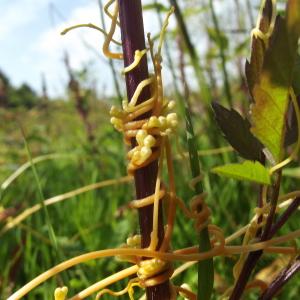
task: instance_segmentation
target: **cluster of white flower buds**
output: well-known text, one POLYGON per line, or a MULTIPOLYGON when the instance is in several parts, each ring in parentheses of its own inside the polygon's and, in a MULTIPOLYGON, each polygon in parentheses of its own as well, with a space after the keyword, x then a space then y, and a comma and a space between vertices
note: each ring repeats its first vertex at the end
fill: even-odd
POLYGON ((155 116, 150 117, 149 121, 145 124, 144 123, 143 129, 148 129, 155 128, 159 129, 161 137, 162 136, 164 136, 169 135, 175 131, 178 125, 178 121, 177 114, 175 113, 170 113, 166 115, 168 116, 161 116, 157 117, 155 116))
POLYGON ((141 129, 137 132, 136 136, 137 146, 128 152, 128 157, 134 165, 142 165, 152 154, 152 147, 154 147, 156 143, 156 140, 152 135, 148 134, 146 130, 141 129))
POLYGON ((127 238, 126 243, 128 247, 133 248, 141 248, 141 235, 135 235, 131 237, 129 237, 127 238))
POLYGON ((126 115, 126 113, 122 110, 118 109, 116 106, 112 106, 110 110, 111 119, 110 120, 111 123, 115 128, 117 130, 120 132, 122 132, 124 127, 124 119, 126 115))
MULTIPOLYGON (((143 165, 150 158, 153 153, 152 147, 158 147, 159 143, 157 140, 159 136, 167 136, 175 132, 178 125, 177 113, 169 112, 175 108, 175 101, 168 101, 164 99, 160 115, 154 115, 152 116, 136 129, 131 129, 132 132, 136 131, 135 137, 137 144, 133 149, 128 152, 128 157, 130 160, 132 165, 139 166, 143 165)), ((147 102, 136 105, 136 99, 129 102, 125 99, 122 104, 122 110, 112 105, 110 112, 111 118, 111 122, 118 131, 122 132, 126 130, 126 124, 128 115, 135 112, 139 108, 150 105, 149 101, 154 101, 154 97, 147 102)))
MULTIPOLYGON (((131 248, 140 249, 141 247, 141 235, 133 235, 135 236, 128 237, 125 243, 120 246, 122 248, 131 248)), ((124 261, 136 263, 136 257, 131 255, 120 255, 116 256, 116 259, 120 261, 124 261)))
POLYGON ((138 277, 143 280, 145 280, 154 276, 168 269, 170 265, 169 264, 168 262, 162 260, 157 258, 153 258, 153 259, 144 260, 140 262, 139 269, 137 273, 138 277))

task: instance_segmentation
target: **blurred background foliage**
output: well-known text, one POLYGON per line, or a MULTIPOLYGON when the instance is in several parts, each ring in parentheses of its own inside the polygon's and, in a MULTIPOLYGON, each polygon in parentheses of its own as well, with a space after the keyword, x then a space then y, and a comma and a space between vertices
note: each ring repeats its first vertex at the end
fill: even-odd
MULTIPOLYGON (((125 87, 119 72, 120 65, 109 62, 113 80, 110 84, 114 87, 114 94, 109 96, 101 94, 93 78, 90 64, 78 70, 72 67, 72 54, 61 53, 68 80, 65 84, 65 97, 53 98, 48 95, 48 84, 43 76, 41 92, 36 92, 26 83, 15 87, 5 73, 0 72, 0 185, 0 290, 0 298, 5 299, 14 291, 42 272, 63 260, 85 252, 116 247, 123 243, 129 235, 138 233, 137 212, 129 209, 127 204, 134 196, 134 190, 131 183, 121 183, 77 195, 47 208, 58 246, 54 248, 49 238, 49 231, 44 210, 40 210, 5 232, 4 227, 26 209, 40 203, 41 194, 38 188, 40 184, 44 200, 79 188, 94 183, 109 179, 116 179, 126 176, 126 150, 121 135, 114 130, 109 122, 109 109, 112 104, 119 104, 125 87), (2 184, 25 162, 51 154, 57 155, 34 164, 38 175, 37 181, 30 166, 8 186, 2 184), (29 151, 25 148, 24 139, 28 145, 29 151)), ((250 103, 244 73, 244 65, 249 53, 250 31, 254 27, 260 1, 240 0, 201 0, 171 1, 153 1, 144 6, 145 13, 161 22, 170 5, 178 6, 168 33, 163 54, 163 65, 167 83, 165 91, 167 97, 176 99, 178 114, 183 116, 183 101, 188 101, 191 109, 197 135, 207 200, 212 210, 212 222, 222 227, 227 236, 248 222, 256 203, 258 189, 257 185, 219 178, 208 171, 214 166, 239 160, 238 156, 231 150, 214 122, 210 102, 216 101, 228 107, 232 105, 243 115, 247 117, 250 103), (190 99, 183 99, 181 72, 183 68, 187 73, 187 81, 190 91, 190 99), (209 149, 222 149, 216 154, 209 149)), ((48 281, 30 293, 26 299, 52 299, 54 288, 65 283, 73 294, 127 265, 112 258, 89 262, 75 267, 48 281)), ((232 268, 238 257, 216 257, 215 299, 233 283, 232 268)), ((193 193, 188 186, 191 177, 187 160, 181 159, 174 142, 173 149, 178 193, 187 203, 193 193)), ((178 214, 172 248, 186 247, 198 243, 192 222, 178 214)), ((264 280, 271 281, 277 270, 273 263, 274 257, 269 255, 262 258, 258 266, 264 280), (272 262, 273 271, 267 274, 272 262)), ((282 192, 299 189, 299 175, 295 162, 291 167, 290 176, 283 180, 282 192)), ((300 292, 299 278, 294 278, 276 299, 296 299, 300 292)), ((196 288, 197 276, 196 267, 175 278, 177 283, 185 282, 196 288)), ((299 228, 299 211, 282 229, 281 233, 299 228)), ((184 121, 182 117, 179 130, 180 149, 186 151, 184 121)), ((276 260, 276 266, 283 266, 287 258, 280 256, 276 260)), ((257 291, 246 294, 245 299, 257 299, 257 291)), ((125 282, 113 285, 113 289, 121 289, 125 282)))

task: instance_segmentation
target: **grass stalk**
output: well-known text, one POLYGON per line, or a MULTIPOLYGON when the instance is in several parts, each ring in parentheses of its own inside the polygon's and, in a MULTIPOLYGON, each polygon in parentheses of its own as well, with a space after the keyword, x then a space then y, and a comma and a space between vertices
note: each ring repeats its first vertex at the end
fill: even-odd
MULTIPOLYGON (((189 90, 186 82, 184 69, 182 61, 181 74, 184 85, 184 89, 186 102, 184 101, 185 110, 186 130, 188 149, 190 164, 191 173, 193 178, 197 178, 201 175, 200 166, 196 136, 195 137, 194 131, 190 109, 188 100, 189 98, 189 90)), ((212 258, 198 262, 198 292, 197 294, 198 300, 207 300, 211 299, 213 289, 214 281, 214 269, 213 258, 212 258)), ((203 252, 211 250, 211 245, 207 226, 199 232, 199 252, 203 252)), ((201 195, 204 191, 201 182, 197 182, 195 186, 195 195, 201 195)), ((183 60, 183 57, 180 59, 183 60)))
POLYGON ((45 198, 44 195, 37 171, 32 158, 31 152, 28 145, 26 137, 25 132, 21 124, 20 125, 20 129, 21 129, 24 142, 27 153, 32 171, 34 176, 34 179, 37 185, 38 194, 39 196, 39 200, 45 216, 45 220, 48 228, 48 232, 51 243, 55 250, 58 251, 58 246, 56 236, 53 227, 51 223, 49 214, 46 206, 44 203, 45 198))
MULTIPOLYGON (((177 80, 173 59, 172 60, 169 44, 167 39, 164 43, 164 49, 165 51, 168 64, 168 66, 170 70, 172 76, 174 89, 175 91, 176 96, 179 100, 181 97, 181 96, 177 80)), ((160 9, 156 5, 156 14, 157 14, 160 27, 161 29, 163 25, 163 19, 161 15, 160 9)), ((157 4, 158 4, 157 0, 155 0, 154 3, 157 4)))
POLYGON ((253 15, 253 12, 250 0, 246 0, 247 10, 249 15, 250 25, 251 23, 251 28, 254 28, 255 24, 255 19, 253 15))
POLYGON ((219 55, 221 62, 222 71, 224 84, 224 93, 226 97, 227 101, 227 103, 231 108, 232 106, 232 96, 230 88, 228 72, 227 73, 226 62, 226 56, 223 42, 219 25, 218 19, 215 12, 214 7, 212 0, 210 0, 209 3, 210 8, 213 22, 218 42, 219 50, 219 55))
POLYGON ((202 69, 200 64, 200 60, 195 47, 192 42, 183 16, 180 8, 178 4, 177 0, 170 0, 170 4, 175 7, 175 14, 177 22, 187 50, 190 57, 190 60, 194 70, 199 87, 201 98, 207 107, 211 101, 211 93, 202 69))
MULTIPOLYGON (((211 298, 213 286, 214 278, 214 273, 213 258, 201 261, 198 264, 198 300, 206 300, 211 298)), ((188 148, 190 161, 190 165, 193 178, 194 178, 200 175, 200 169, 199 158, 197 154, 197 148, 196 139, 194 134, 191 116, 188 108, 186 108, 186 122, 187 134, 188 148)), ((199 234, 199 252, 203 252, 207 251, 211 249, 210 241, 207 226, 199 234)), ((203 193, 203 187, 201 183, 197 183, 195 187, 195 193, 199 194, 203 193)))

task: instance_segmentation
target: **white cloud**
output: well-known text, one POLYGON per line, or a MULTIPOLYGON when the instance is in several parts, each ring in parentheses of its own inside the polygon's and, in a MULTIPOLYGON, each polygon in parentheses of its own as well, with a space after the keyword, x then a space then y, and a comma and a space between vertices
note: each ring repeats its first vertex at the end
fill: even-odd
MULTIPOLYGON (((98 5, 96 0, 79 2, 84 5, 78 5, 78 1, 74 1, 67 11, 63 11, 65 22, 61 21, 51 28, 44 30, 47 25, 48 17, 47 11, 50 0, 1 0, 1 10, 5 11, 0 21, 0 41, 6 37, 6 48, 2 49, 6 63, 2 64, 10 75, 16 84, 26 81, 37 90, 40 90, 41 82, 41 73, 44 73, 48 82, 50 95, 55 96, 64 92, 67 81, 67 76, 62 59, 65 51, 69 52, 72 68, 79 69, 89 61, 94 60, 93 69, 98 82, 98 88, 105 84, 109 92, 113 93, 113 86, 111 78, 111 73, 107 65, 107 60, 103 55, 101 50, 104 37, 96 30, 85 28, 75 30, 69 33, 65 36, 61 36, 60 32, 67 27, 73 25, 81 23, 89 23, 100 24, 100 14, 98 5), (26 43, 22 43, 22 47, 15 46, 20 39, 25 38, 26 33, 26 43), (93 47, 93 51, 87 47, 84 42, 93 47)), ((159 28, 156 15, 155 17, 150 12, 146 12, 144 20, 146 32, 150 32, 154 35, 159 32, 159 28)), ((67 0, 63 0, 59 3, 64 7, 67 0)), ((175 18, 171 17, 171 27, 173 27, 175 18)), ((120 62, 117 67, 121 68, 124 63, 120 62)), ((115 38, 118 39, 119 35, 118 33, 115 38)))
POLYGON ((9 35, 13 35, 18 29, 25 25, 29 23, 35 18, 38 13, 40 9, 47 5, 48 1, 46 0, 7 0, 3 3, 1 8, 3 12, 0 19, 0 41, 5 40, 9 35))
POLYGON ((107 82, 110 77, 110 71, 104 62, 104 57, 101 62, 101 45, 104 37, 99 32, 95 30, 87 28, 77 29, 64 36, 60 36, 60 32, 68 26, 83 23, 93 23, 99 26, 99 11, 96 2, 75 8, 67 19, 65 24, 62 22, 46 32, 42 32, 35 43, 31 47, 31 53, 33 54, 31 57, 32 63, 38 71, 39 73, 44 72, 46 75, 49 82, 61 82, 62 78, 66 78, 66 72, 63 66, 62 59, 65 51, 69 53, 72 67, 78 69, 91 60, 96 60, 99 73, 97 77, 101 80, 107 82), (87 44, 94 48, 92 49, 94 50, 88 49, 87 44), (98 57, 95 55, 99 53, 98 57))
MULTIPOLYGON (((85 60, 87 56, 86 49, 82 42, 83 40, 94 45, 98 45, 101 38, 100 34, 98 32, 91 29, 77 29, 71 32, 64 36, 60 36, 60 32, 68 26, 64 23, 60 23, 60 24, 49 30, 41 34, 36 43, 32 46, 32 50, 44 55, 48 58, 52 59, 61 56, 63 51, 67 50, 72 56, 75 63, 74 67, 80 67, 81 62, 85 60)), ((99 18, 95 13, 95 7, 90 5, 86 6, 75 9, 68 20, 68 24, 89 23, 87 22, 98 23, 99 18)))

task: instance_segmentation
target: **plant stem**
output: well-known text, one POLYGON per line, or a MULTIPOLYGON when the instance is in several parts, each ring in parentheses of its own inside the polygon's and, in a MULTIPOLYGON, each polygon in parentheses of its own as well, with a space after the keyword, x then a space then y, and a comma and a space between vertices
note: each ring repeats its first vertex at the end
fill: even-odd
MULTIPOLYGON (((252 252, 248 255, 238 279, 235 285, 232 293, 229 300, 237 300, 241 299, 241 298, 251 274, 258 261, 263 253, 260 249, 259 251, 252 252)), ((270 202, 271 204, 271 210, 269 214, 267 219, 267 223, 261 236, 260 241, 265 241, 272 238, 272 236, 285 224, 281 222, 280 226, 277 226, 277 231, 271 230, 272 226, 272 221, 273 221, 280 188, 281 178, 281 172, 276 173, 276 180, 272 190, 272 197, 270 202)))
MULTIPOLYGON (((207 84, 207 81, 204 75, 202 67, 201 68, 199 57, 195 48, 191 40, 188 32, 187 27, 182 14, 179 6, 176 0, 170 0, 170 4, 175 7, 175 14, 180 31, 186 48, 190 57, 190 60, 195 72, 198 83, 199 89, 200 99, 203 103, 203 105, 206 110, 207 117, 207 122, 202 122, 205 124, 206 128, 210 130, 210 137, 213 147, 216 148, 220 146, 219 141, 215 139, 217 135, 216 133, 217 127, 211 124, 215 124, 213 114, 210 105, 212 101, 212 93, 213 89, 207 84)), ((202 115, 202 119, 205 119, 206 117, 203 113, 202 115)), ((192 114, 192 111, 189 112, 192 114)))
MULTIPOLYGON (((82 91, 80 83, 76 77, 71 67, 68 53, 66 52, 64 56, 64 61, 67 72, 69 76, 69 81, 68 86, 69 92, 70 92, 75 103, 75 107, 78 113, 79 117, 80 117, 85 128, 87 139, 88 141, 91 145, 93 148, 93 145, 95 137, 93 131, 92 125, 89 120, 89 116, 90 110, 88 100, 82 91)), ((95 154, 97 152, 95 148, 94 149, 95 154)))
POLYGON ((272 238, 270 237, 270 233, 272 225, 275 215, 277 205, 279 194, 281 180, 282 174, 281 170, 275 174, 276 178, 276 180, 272 190, 273 195, 272 193, 270 204, 271 204, 271 209, 268 215, 266 223, 262 236, 261 240, 264 241, 268 239, 268 238, 272 238))
POLYGON ((280 272, 280 273, 276 278, 269 286, 260 297, 259 300, 268 300, 272 299, 288 281, 300 271, 300 256, 298 256, 296 261, 290 266, 289 266, 280 272))
POLYGON ((282 226, 286 223, 293 213, 297 210, 300 205, 300 197, 295 198, 293 201, 280 217, 272 227, 269 234, 271 235, 269 236, 274 236, 282 226))
MULTIPOLYGON (((257 201, 257 207, 262 208, 263 206, 263 185, 260 185, 259 189, 259 193, 257 201)), ((264 166, 265 166, 266 160, 266 158, 262 150, 260 157, 261 155, 260 163, 264 166)), ((258 238, 259 238, 262 232, 262 230, 261 228, 257 231, 256 236, 258 238)), ((260 224, 262 222, 263 218, 261 215, 258 219, 257 223, 260 224)))
MULTIPOLYGON (((181 98, 181 97, 177 81, 175 69, 171 55, 169 44, 167 40, 164 43, 164 49, 165 51, 168 64, 172 76, 173 82, 173 84, 175 92, 177 98, 181 98)), ((156 7, 156 12, 157 14, 160 27, 162 28, 163 24, 163 19, 161 15, 161 13, 158 7, 156 7)), ((154 4, 158 4, 157 0, 154 0, 154 4)))
POLYGON ((232 106, 232 98, 229 81, 229 78, 226 66, 226 58, 223 40, 221 34, 219 26, 219 23, 216 15, 212 1, 213 0, 210 0, 209 3, 212 16, 213 23, 215 28, 216 35, 218 40, 219 52, 219 56, 221 60, 222 71, 223 75, 224 86, 224 90, 227 101, 227 103, 231 108, 232 106))
MULTIPOLYGON (((143 22, 141 1, 139 0, 134 1, 130 0, 118 0, 119 5, 122 45, 123 45, 124 63, 125 67, 132 63, 134 59, 135 50, 142 50, 146 48, 145 43, 143 22)), ((137 199, 141 199, 154 193, 158 169, 158 162, 154 161, 148 165, 135 171, 134 175, 137 199)), ((139 65, 132 71, 126 74, 126 86, 128 99, 131 99, 139 83, 149 77, 146 57, 143 57, 139 65)), ((142 241, 142 247, 145 248, 150 244, 150 235, 152 231, 153 211, 153 205, 150 205, 139 209, 139 218, 142 241)), ((147 300, 165 300, 170 299, 169 281, 156 286, 146 288, 147 300)), ((164 237, 164 232, 162 216, 162 207, 160 202, 158 228, 159 242, 158 248, 159 247, 164 237)), ((150 98, 150 92, 149 88, 144 88, 139 98, 138 102, 140 103, 150 98)), ((133 141, 131 146, 135 146, 133 141)))
POLYGON ((249 18, 251 26, 251 28, 254 28, 255 24, 255 20, 253 15, 252 8, 250 1, 251 0, 246 0, 247 9, 249 14, 249 18))
MULTIPOLYGON (((190 166, 193 178, 197 178, 201 175, 200 168, 200 163, 198 154, 197 150, 198 150, 196 138, 194 132, 192 120, 190 112, 189 101, 189 90, 186 81, 184 66, 184 59, 182 54, 180 58, 181 73, 182 81, 184 85, 185 97, 184 105, 185 106, 186 129, 188 148, 190 162, 190 166)), ((209 259, 198 262, 198 300, 207 300, 211 299, 213 289, 214 281, 214 269, 213 258, 209 259)), ((207 226, 200 231, 199 236, 199 252, 203 252, 211 250, 211 247, 208 229, 207 226)), ((195 186, 195 194, 200 196, 203 192, 203 187, 200 181, 195 186)), ((198 208, 201 210, 202 208, 198 208)))
MULTIPOLYGON (((116 90, 119 102, 122 103, 122 96, 120 90, 119 84, 116 71, 115 68, 114 63, 112 59, 109 59, 109 64, 111 71, 114 83, 115 89, 116 90)), ((102 25, 102 27, 106 32, 106 29, 104 17, 102 0, 100 0, 98 1, 100 12, 101 21, 102 25)))
MULTIPOLYGON (((206 300, 211 298, 213 288, 214 278, 214 271, 213 258, 201 261, 198 264, 198 300, 206 300)), ((193 129, 192 121, 189 110, 186 108, 186 117, 187 137, 189 154, 190 160, 190 164, 193 178, 194 178, 200 175, 200 169, 199 158, 197 154, 197 145, 196 140, 193 129)), ((200 231, 199 236, 199 252, 210 251, 211 247, 209 235, 207 227, 200 231)), ((198 183, 195 187, 195 193, 199 194, 203 193, 203 187, 201 183, 198 183)))
POLYGON ((45 198, 42 187, 40 179, 36 168, 33 162, 32 156, 27 140, 26 136, 25 131, 21 123, 19 123, 20 128, 22 135, 24 143, 31 167, 37 187, 37 189, 39 197, 39 201, 43 210, 46 223, 48 231, 49 238, 51 242, 51 244, 57 253, 59 249, 56 237, 50 218, 48 210, 45 204, 44 203, 45 198))
POLYGON ((207 83, 202 69, 200 65, 200 62, 196 49, 193 44, 191 40, 183 17, 179 6, 177 2, 177 0, 170 0, 170 4, 175 7, 175 14, 179 28, 183 37, 184 42, 190 57, 191 63, 194 69, 197 78, 201 96, 204 103, 208 106, 211 101, 211 93, 209 87, 207 83))

